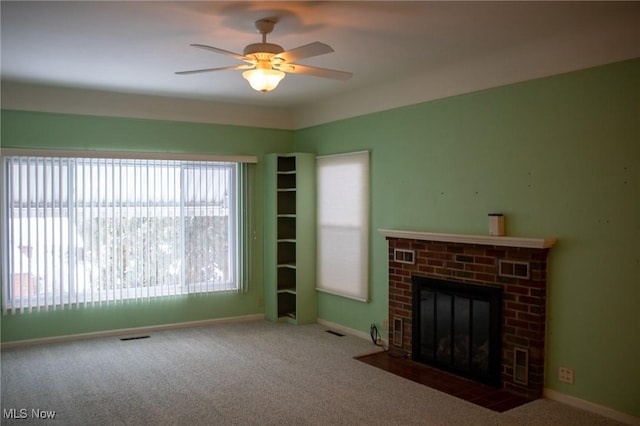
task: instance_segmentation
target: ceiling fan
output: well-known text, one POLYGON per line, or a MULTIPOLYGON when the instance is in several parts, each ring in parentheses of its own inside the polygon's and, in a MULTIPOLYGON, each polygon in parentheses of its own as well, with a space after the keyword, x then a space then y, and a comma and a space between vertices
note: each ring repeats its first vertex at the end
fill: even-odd
POLYGON ((287 73, 295 73, 346 81, 352 77, 352 73, 297 64, 292 63, 299 60, 333 52, 333 48, 326 44, 319 42, 314 42, 286 51, 279 45, 266 42, 266 35, 272 32, 277 21, 276 19, 258 19, 255 23, 258 32, 262 34, 262 42, 250 44, 245 47, 242 55, 211 46, 199 44, 191 44, 190 46, 226 55, 247 63, 241 65, 176 72, 176 74, 182 75, 225 70, 248 70, 243 73, 243 77, 248 81, 252 88, 265 93, 274 89, 287 73))

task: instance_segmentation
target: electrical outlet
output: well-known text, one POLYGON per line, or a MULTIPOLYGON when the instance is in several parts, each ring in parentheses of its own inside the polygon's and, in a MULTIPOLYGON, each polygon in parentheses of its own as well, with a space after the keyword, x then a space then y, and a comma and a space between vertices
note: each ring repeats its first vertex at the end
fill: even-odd
POLYGON ((560 368, 559 366, 559 380, 562 382, 570 384, 574 384, 574 370, 570 368, 561 366, 560 368))
POLYGON ((382 322, 382 329, 385 331, 389 330, 388 329, 388 319, 384 319, 382 322))

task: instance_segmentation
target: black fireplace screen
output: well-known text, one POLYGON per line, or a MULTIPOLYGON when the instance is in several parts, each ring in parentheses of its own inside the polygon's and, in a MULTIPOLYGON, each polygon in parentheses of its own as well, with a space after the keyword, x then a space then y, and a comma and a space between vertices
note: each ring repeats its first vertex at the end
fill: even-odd
POLYGON ((466 284, 417 276, 413 276, 413 310, 412 359, 494 386, 500 386, 500 372, 501 356, 500 351, 501 288, 466 284))

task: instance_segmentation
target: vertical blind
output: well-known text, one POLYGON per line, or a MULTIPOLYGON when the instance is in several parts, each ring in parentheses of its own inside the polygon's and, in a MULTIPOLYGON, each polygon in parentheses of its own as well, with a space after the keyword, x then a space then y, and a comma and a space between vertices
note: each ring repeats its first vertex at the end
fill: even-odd
POLYGON ((362 301, 368 301, 369 215, 369 152, 352 153, 317 157, 317 237, 318 269, 317 286, 318 290, 362 301))
POLYGON ((13 312, 44 308, 143 300, 182 294, 243 289, 241 261, 241 253, 249 251, 241 241, 243 224, 249 223, 248 200, 238 196, 240 187, 249 181, 249 173, 239 173, 240 164, 234 162, 133 159, 8 156, 2 158, 2 182, 3 286, 3 312, 13 312))

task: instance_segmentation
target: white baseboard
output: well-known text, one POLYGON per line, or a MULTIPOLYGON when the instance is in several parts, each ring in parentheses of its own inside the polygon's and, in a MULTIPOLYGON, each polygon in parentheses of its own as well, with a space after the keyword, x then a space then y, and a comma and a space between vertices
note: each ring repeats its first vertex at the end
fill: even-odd
POLYGON ((605 406, 601 405, 566 394, 551 389, 545 388, 543 390, 543 396, 551 400, 552 400, 587 411, 607 417, 620 422, 631 425, 640 425, 640 418, 629 414, 623 413, 605 406))
POLYGON ((1 349, 65 342, 88 339, 118 336, 130 336, 159 331, 203 326, 227 323, 251 321, 264 320, 264 314, 254 314, 234 317, 219 318, 203 320, 141 327, 129 328, 68 335, 8 342, 0 344, 1 349))
POLYGON ((361 338, 369 340, 371 339, 369 334, 361 331, 344 326, 330 321, 319 318, 317 318, 317 323, 321 325, 343 333, 355 336, 361 338))
MULTIPOLYGON (((325 327, 327 327, 337 331, 367 340, 371 342, 371 338, 370 334, 365 332, 344 326, 324 319, 318 318, 317 323, 325 327)), ((383 344, 388 348, 388 340, 383 339, 383 344)))

